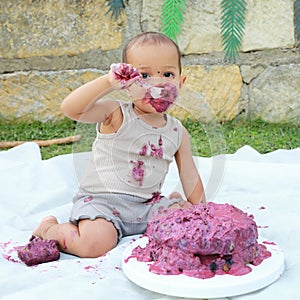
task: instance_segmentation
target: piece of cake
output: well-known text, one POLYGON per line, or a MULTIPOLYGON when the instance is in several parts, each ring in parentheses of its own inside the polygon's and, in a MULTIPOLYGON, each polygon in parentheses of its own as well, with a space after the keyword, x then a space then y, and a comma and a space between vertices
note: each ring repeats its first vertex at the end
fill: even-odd
POLYGON ((257 226, 252 215, 249 215, 232 205, 226 204, 218 204, 210 202, 205 204, 199 204, 192 206, 188 209, 172 209, 168 210, 163 213, 158 213, 149 221, 145 235, 148 237, 149 241, 145 248, 139 246, 133 249, 131 257, 135 257, 138 261, 149 262, 153 262, 149 268, 150 271, 158 274, 183 274, 190 276, 201 278, 209 278, 217 274, 243 275, 252 271, 248 264, 258 265, 266 258, 272 256, 265 246, 257 243, 258 235, 257 226))
POLYGON ((28 245, 22 246, 17 250, 18 256, 27 266, 32 266, 43 263, 58 260, 60 256, 60 253, 58 247, 58 242, 55 240, 43 240, 38 237, 32 236, 30 239, 28 245))

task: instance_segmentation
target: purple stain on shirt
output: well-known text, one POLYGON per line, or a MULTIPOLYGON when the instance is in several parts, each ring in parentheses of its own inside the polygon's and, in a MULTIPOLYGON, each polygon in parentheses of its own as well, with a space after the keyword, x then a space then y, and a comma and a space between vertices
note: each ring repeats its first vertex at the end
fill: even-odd
POLYGON ((146 155, 147 151, 147 145, 144 145, 139 153, 139 155, 144 156, 146 155))
POLYGON ((162 148, 160 147, 155 148, 157 147, 153 144, 149 145, 151 146, 151 151, 150 155, 153 157, 160 158, 162 158, 163 154, 162 148))
POLYGON ((163 151, 162 147, 161 147, 163 143, 162 142, 162 138, 161 135, 158 141, 158 146, 156 146, 153 144, 150 145, 151 149, 151 153, 150 154, 152 157, 161 158, 163 157, 163 151))
POLYGON ((162 138, 161 135, 158 142, 159 146, 162 146, 163 142, 162 144, 162 138))
MULTIPOLYGON (((158 142, 158 146, 154 145, 156 144, 151 144, 150 141, 148 143, 150 147, 150 156, 153 157, 158 158, 162 158, 163 156, 163 151, 162 147, 163 143, 162 137, 160 135, 158 142)), ((140 156, 146 156, 147 154, 148 149, 148 145, 146 143, 141 149, 139 153, 140 156)))
POLYGON ((143 168, 144 162, 143 162, 139 160, 137 161, 132 161, 130 162, 135 164, 135 165, 132 170, 132 177, 137 181, 138 181, 140 186, 142 186, 142 184, 144 177, 144 170, 143 168))

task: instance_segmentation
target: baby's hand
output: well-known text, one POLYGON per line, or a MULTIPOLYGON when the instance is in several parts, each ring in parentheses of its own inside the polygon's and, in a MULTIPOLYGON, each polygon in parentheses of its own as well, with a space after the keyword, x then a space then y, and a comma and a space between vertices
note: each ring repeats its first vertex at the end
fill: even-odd
POLYGON ((116 64, 112 64, 110 67, 109 75, 109 79, 110 83, 114 90, 115 89, 125 89, 132 85, 137 80, 141 79, 141 76, 137 69, 128 64, 124 63, 120 63, 116 64))

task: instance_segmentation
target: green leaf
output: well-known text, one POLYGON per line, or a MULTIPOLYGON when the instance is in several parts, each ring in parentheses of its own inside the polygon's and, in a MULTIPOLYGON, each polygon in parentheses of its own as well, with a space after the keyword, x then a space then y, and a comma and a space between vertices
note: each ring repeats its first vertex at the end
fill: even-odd
POLYGON ((128 4, 128 0, 122 1, 124 0, 106 0, 106 4, 109 9, 108 10, 106 13, 106 14, 110 14, 112 19, 117 20, 122 13, 125 8, 125 3, 128 4))
POLYGON ((246 0, 221 0, 221 32, 223 48, 225 52, 225 60, 233 61, 235 63, 238 56, 238 52, 241 47, 244 34, 245 22, 245 18, 247 9, 247 5, 246 0))
POLYGON ((162 26, 161 31, 173 40, 177 42, 177 37, 181 30, 181 26, 183 22, 184 18, 183 15, 185 11, 186 5, 185 0, 164 0, 163 4, 162 5, 161 18, 162 26))

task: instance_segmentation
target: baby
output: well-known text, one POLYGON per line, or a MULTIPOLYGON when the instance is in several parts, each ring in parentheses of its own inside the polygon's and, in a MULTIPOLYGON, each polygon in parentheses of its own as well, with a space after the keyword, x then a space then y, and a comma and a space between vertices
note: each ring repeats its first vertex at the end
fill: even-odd
POLYGON ((49 216, 43 219, 33 234, 43 239, 57 240, 61 251, 82 257, 98 257, 115 247, 120 239, 124 236, 144 233, 148 221, 154 212, 177 206, 187 207, 205 201, 205 197, 202 182, 194 163, 190 147, 190 139, 187 131, 177 119, 166 114, 166 110, 172 106, 186 77, 181 74, 180 52, 177 45, 165 35, 155 32, 146 32, 136 36, 124 47, 122 64, 113 64, 108 73, 78 88, 63 100, 62 109, 65 115, 79 122, 95 123, 97 135, 92 149, 92 158, 74 200, 69 222, 60 225, 55 217, 49 216), (184 197, 177 193, 173 193, 167 198, 160 193, 170 163, 175 159, 184 193, 184 197), (132 102, 101 99, 116 89, 127 89, 132 98, 132 102))

